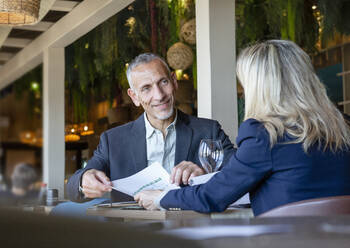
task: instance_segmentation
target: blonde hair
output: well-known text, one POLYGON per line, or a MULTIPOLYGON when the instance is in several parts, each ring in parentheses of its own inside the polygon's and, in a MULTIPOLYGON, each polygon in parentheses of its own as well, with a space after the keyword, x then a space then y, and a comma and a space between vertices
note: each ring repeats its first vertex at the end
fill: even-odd
POLYGON ((346 124, 342 115, 339 111, 332 103, 327 96, 325 87, 320 81, 315 73, 309 57, 303 50, 294 43, 290 41, 280 40, 270 40, 265 42, 259 43, 245 48, 241 53, 237 61, 237 75, 244 89, 245 95, 245 119, 253 118, 263 123, 270 136, 271 148, 277 141, 278 137, 282 137, 285 132, 291 135, 296 139, 290 143, 303 143, 303 148, 305 152, 313 145, 316 144, 324 146, 324 150, 329 148, 334 152, 340 150, 344 150, 350 148, 350 133, 349 128, 346 124))

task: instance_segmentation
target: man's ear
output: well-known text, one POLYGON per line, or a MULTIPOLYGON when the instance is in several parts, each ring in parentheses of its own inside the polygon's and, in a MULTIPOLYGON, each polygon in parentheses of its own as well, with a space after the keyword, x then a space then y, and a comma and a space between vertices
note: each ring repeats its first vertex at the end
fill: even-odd
POLYGON ((175 71, 171 72, 171 78, 173 82, 175 89, 176 91, 178 88, 177 77, 175 72, 173 72, 175 71))
POLYGON ((140 105, 140 101, 139 101, 137 96, 133 89, 129 88, 127 91, 127 92, 129 96, 132 100, 135 106, 139 107, 140 105))

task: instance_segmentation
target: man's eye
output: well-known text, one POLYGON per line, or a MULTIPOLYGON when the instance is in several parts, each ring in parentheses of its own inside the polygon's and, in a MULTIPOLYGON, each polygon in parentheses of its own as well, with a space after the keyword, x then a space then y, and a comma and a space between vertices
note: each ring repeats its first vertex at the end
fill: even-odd
POLYGON ((144 92, 145 92, 149 91, 150 87, 143 87, 141 91, 144 92))
POLYGON ((163 79, 165 80, 162 80, 162 84, 168 84, 169 81, 167 79, 163 79))

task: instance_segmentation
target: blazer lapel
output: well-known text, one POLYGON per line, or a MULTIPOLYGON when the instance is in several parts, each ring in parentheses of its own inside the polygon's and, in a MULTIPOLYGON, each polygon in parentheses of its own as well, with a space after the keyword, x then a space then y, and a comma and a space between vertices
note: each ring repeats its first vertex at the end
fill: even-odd
POLYGON ((130 138, 130 145, 129 150, 131 153, 131 157, 133 158, 134 162, 135 171, 137 172, 147 167, 147 160, 146 139, 146 132, 144 118, 144 114, 142 114, 134 123, 132 127, 132 134, 130 138))
POLYGON ((176 110, 178 111, 178 115, 176 125, 176 140, 175 161, 175 165, 176 165, 182 161, 187 160, 188 160, 188 152, 189 152, 192 140, 192 129, 187 125, 189 120, 188 121, 188 116, 181 112, 182 111, 176 110))

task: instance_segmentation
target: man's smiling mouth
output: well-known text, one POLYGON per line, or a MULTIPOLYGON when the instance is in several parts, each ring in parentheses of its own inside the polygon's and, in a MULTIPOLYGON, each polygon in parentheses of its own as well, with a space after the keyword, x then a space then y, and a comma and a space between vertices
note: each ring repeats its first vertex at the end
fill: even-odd
POLYGON ((154 107, 159 107, 167 104, 170 103, 170 99, 166 100, 168 101, 155 105, 152 106, 154 107))

